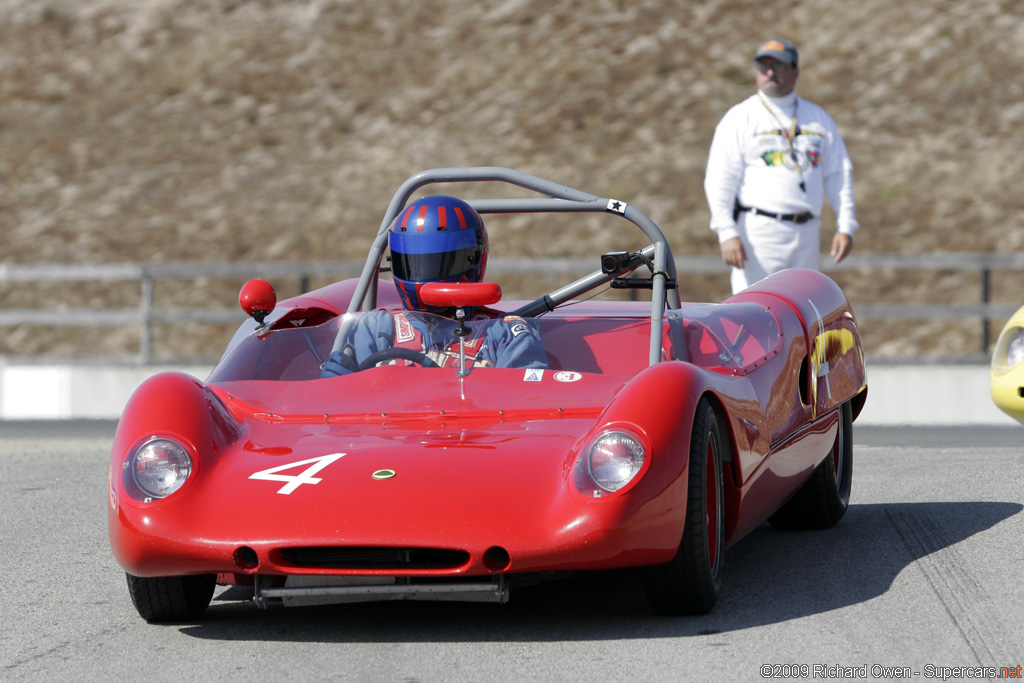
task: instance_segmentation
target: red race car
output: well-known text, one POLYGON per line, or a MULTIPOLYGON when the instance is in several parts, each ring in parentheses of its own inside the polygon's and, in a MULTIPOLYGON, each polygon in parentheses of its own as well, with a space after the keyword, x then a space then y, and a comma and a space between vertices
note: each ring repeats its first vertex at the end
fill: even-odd
POLYGON ((117 427, 110 465, 108 518, 110 542, 140 616, 153 622, 199 619, 219 584, 251 587, 255 605, 301 605, 401 599, 507 601, 512 589, 586 570, 640 567, 653 610, 663 614, 701 614, 713 608, 721 586, 725 549, 766 520, 778 528, 831 528, 848 507, 852 469, 852 423, 864 406, 867 390, 859 331, 850 306, 837 284, 816 271, 790 270, 772 276, 719 304, 681 304, 671 247, 653 220, 631 206, 507 168, 429 170, 409 178, 392 198, 359 280, 346 280, 279 303, 269 283, 254 279, 241 290, 240 303, 249 315, 206 382, 178 372, 155 375, 135 390, 117 427), (645 236, 643 249, 596 255, 593 273, 531 301, 502 301, 499 286, 482 281, 487 241, 481 215, 563 213, 608 213, 607 226, 628 228, 624 244, 645 236), (532 196, 464 201, 445 196, 411 197, 427 184, 501 180, 532 196), (612 288, 636 290, 642 300, 595 300, 596 293, 612 288))

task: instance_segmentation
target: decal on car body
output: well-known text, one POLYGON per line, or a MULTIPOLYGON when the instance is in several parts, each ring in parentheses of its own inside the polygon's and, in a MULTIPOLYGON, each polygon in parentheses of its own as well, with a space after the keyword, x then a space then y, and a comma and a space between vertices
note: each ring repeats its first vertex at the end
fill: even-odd
MULTIPOLYGON (((829 381, 829 375, 830 369, 826 352, 827 345, 822 342, 826 331, 822 315, 812 300, 808 298, 808 302, 814 310, 818 325, 818 333, 815 338, 812 345, 812 352, 811 356, 814 374, 817 379, 824 379, 825 388, 829 399, 831 399, 831 389, 829 381)), ((817 384, 814 385, 815 402, 817 402, 817 384)))
POLYGON ((606 210, 609 212, 624 215, 626 211, 628 204, 619 200, 609 199, 606 210))
POLYGON ((288 495, 304 484, 317 484, 322 480, 313 476, 327 466, 344 456, 346 453, 335 453, 278 466, 257 472, 251 475, 248 479, 288 482, 276 492, 280 494, 288 495), (287 475, 277 473, 311 463, 315 463, 297 475, 287 475))

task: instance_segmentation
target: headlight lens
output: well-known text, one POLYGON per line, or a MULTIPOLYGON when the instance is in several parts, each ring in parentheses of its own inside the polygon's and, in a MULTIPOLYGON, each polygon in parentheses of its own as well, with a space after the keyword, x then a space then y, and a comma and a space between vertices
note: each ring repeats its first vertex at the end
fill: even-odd
POLYGON ((590 447, 587 460, 591 477, 596 484, 603 489, 610 492, 619 490, 630 482, 642 468, 646 455, 645 449, 638 438, 630 434, 619 431, 610 431, 601 435, 590 447))
POLYGON ((177 491, 185 482, 191 474, 193 464, 192 459, 186 449, 173 440, 158 438, 149 441, 140 446, 131 459, 130 465, 134 482, 145 494, 154 498, 163 498, 177 491))
POLYGON ((1013 330, 1009 337, 1007 345, 1007 365, 1012 368, 1021 363, 1024 358, 1024 329, 1018 327, 1013 330))
POLYGON ((998 340, 993 358, 992 369, 995 374, 1004 374, 1024 361, 1024 327, 1014 326, 1003 331, 998 340))

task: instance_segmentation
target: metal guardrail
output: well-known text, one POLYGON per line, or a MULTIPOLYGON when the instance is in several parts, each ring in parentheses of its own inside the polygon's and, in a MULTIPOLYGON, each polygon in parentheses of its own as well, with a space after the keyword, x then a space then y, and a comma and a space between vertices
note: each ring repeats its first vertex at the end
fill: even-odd
POLYGON ((980 355, 987 358, 991 341, 991 319, 1010 318, 1024 302, 1006 303, 992 303, 991 298, 991 280, 993 271, 1024 271, 1024 253, 958 252, 932 252, 914 255, 899 255, 889 254, 852 257, 839 264, 828 264, 823 267, 824 272, 866 269, 870 270, 971 271, 979 273, 980 302, 976 304, 937 304, 903 303, 898 304, 860 303, 856 306, 858 318, 871 319, 957 319, 974 317, 980 319, 980 355))
MULTIPOLYGON (((43 326, 72 326, 141 325, 139 362, 145 365, 153 361, 153 325, 159 324, 196 323, 214 324, 241 323, 244 318, 239 308, 191 308, 157 309, 154 304, 154 283, 159 280, 238 277, 299 278, 301 290, 306 291, 312 277, 328 277, 335 279, 357 276, 365 264, 362 259, 338 261, 202 263, 128 264, 0 264, 0 283, 47 282, 138 282, 141 289, 140 306, 130 308, 108 309, 0 309, 0 328, 26 325, 43 326)), ((981 324, 981 355, 989 352, 991 320, 1010 317, 1022 303, 994 303, 990 301, 992 272, 1001 270, 1024 271, 1024 253, 967 253, 938 252, 914 255, 856 255, 839 264, 822 263, 822 271, 829 272, 865 270, 928 271, 973 271, 979 273, 980 301, 975 304, 875 303, 857 302, 857 317, 868 319, 915 319, 920 320, 978 318, 981 324)), ((490 259, 487 272, 495 274, 532 274, 581 275, 594 271, 595 259, 542 259, 490 259)), ((725 268, 718 256, 677 257, 677 270, 681 278, 687 275, 725 274, 725 268)))

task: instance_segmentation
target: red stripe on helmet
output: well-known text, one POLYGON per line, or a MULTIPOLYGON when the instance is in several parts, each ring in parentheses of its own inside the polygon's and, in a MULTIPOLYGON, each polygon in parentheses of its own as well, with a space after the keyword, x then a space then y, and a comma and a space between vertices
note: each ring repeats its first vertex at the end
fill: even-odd
POLYGON ((444 206, 438 206, 439 229, 446 230, 447 228, 446 210, 444 206))
POLYGON ((465 218, 461 209, 461 207, 454 207, 454 211, 455 211, 459 221, 461 230, 465 230, 467 228, 467 224, 465 218))
POLYGON ((424 231, 425 219, 428 207, 425 205, 421 206, 416 219, 416 229, 420 232, 424 231))
POLYGON ((412 211, 414 207, 408 207, 405 211, 401 219, 400 226, 403 231, 407 228, 407 222, 412 211))

